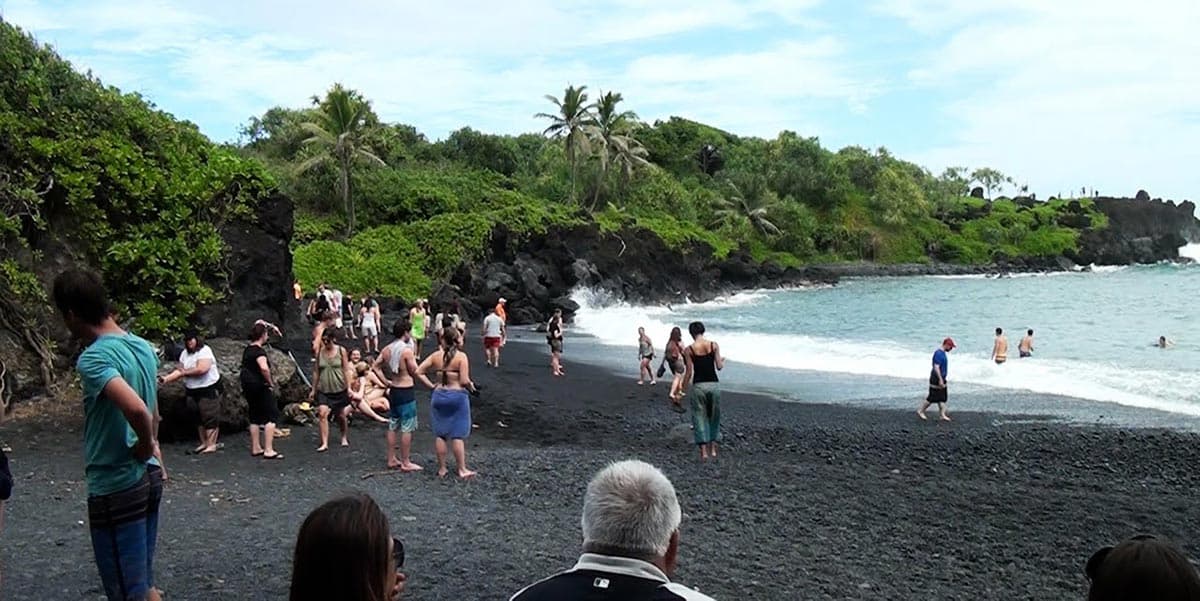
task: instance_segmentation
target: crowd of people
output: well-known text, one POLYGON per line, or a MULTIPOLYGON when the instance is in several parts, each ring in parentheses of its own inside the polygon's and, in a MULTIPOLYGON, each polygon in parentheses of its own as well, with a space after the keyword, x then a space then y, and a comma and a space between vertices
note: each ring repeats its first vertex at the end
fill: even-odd
POLYGON ((643 326, 638 328, 639 385, 656 385, 658 377, 671 370, 672 382, 668 397, 674 409, 681 413, 688 411, 681 402, 685 397, 689 399, 694 441, 699 450, 701 460, 716 459, 718 452, 718 444, 721 438, 720 425, 720 407, 721 393, 718 372, 724 369, 724 361, 718 343, 707 339, 705 325, 700 321, 689 323, 688 330, 693 343, 685 347, 682 342, 682 332, 677 326, 672 329, 660 364, 656 373, 652 367, 655 356, 653 342, 643 326))
MULTIPOLYGON (((200 413, 211 413, 212 391, 221 381, 215 358, 196 334, 188 335, 178 368, 160 379, 156 351, 147 341, 122 329, 115 320, 101 279, 93 271, 69 270, 55 279, 51 297, 68 330, 86 345, 76 364, 84 396, 84 451, 89 531, 97 567, 106 596, 114 600, 160 600, 153 569, 165 474, 157 433, 160 419, 157 386, 180 378, 200 413)), ((464 329, 452 308, 433 320, 438 349, 421 360, 413 333, 414 319, 428 314, 422 305, 394 324, 392 341, 363 371, 337 340, 339 326, 328 310, 313 327, 320 342, 310 388, 324 421, 321 450, 328 449, 328 418, 343 426, 356 401, 369 409, 376 389, 387 388, 388 466, 409 472, 422 469, 410 460, 411 433, 418 427, 413 390, 417 381, 434 390, 430 415, 437 444, 439 475, 447 475, 446 454, 453 453, 459 477, 470 478, 462 442, 471 430, 469 391, 473 389, 468 358, 461 350, 464 329)), ((575 566, 516 592, 511 600, 590 599, 706 600, 710 597, 671 581, 680 555, 682 511, 673 484, 659 469, 639 460, 610 463, 592 478, 584 493, 581 517, 583 552, 575 566)), ((393 533, 385 513, 369 496, 357 494, 333 499, 314 510, 300 526, 294 552, 290 600, 301 601, 336 598, 352 601, 386 601, 402 597, 406 584, 404 542, 393 533)), ((1138 536, 1094 553, 1085 565, 1090 601, 1200 600, 1200 575, 1177 546, 1150 536, 1138 536)), ((682 377, 672 384, 673 402, 688 394, 701 458, 716 457, 720 423, 718 374, 724 363, 718 344, 706 338, 704 324, 695 321, 687 327, 694 342, 684 348, 678 328, 672 332, 663 365, 674 373, 682 360, 682 377)), ((241 361, 240 382, 251 410, 251 453, 271 460, 283 457, 272 447, 278 412, 270 363, 264 347, 274 326, 260 321, 252 326, 241 361)), ((956 346, 948 337, 935 355, 930 384, 945 390, 946 354, 956 346)), ((218 444, 210 419, 201 417, 196 453, 211 453, 218 444)), ((562 316, 556 313, 547 328, 548 344, 561 352, 562 316)), ((0 512, 11 489, 11 476, 0 454, 0 512)), ((639 370, 649 354, 639 345, 639 370)), ((653 349, 643 330, 638 341, 653 349)))

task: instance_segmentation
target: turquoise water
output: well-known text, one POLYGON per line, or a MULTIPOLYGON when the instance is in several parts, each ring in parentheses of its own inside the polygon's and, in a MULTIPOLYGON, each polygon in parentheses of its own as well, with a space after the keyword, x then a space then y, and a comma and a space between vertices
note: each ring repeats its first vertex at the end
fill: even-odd
MULTIPOLYGON (((844 402, 859 401, 910 403, 922 394, 932 352, 944 337, 952 336, 960 346, 951 355, 950 378, 957 389, 987 400, 987 409, 1057 414, 1072 417, 1118 415, 1159 424, 1192 420, 1200 415, 1200 325, 1192 316, 1194 300, 1200 296, 1200 266, 1163 265, 1099 269, 1095 272, 1003 277, 932 277, 853 279, 832 287, 745 293, 711 303, 656 307, 615 306, 586 291, 575 295, 583 307, 576 318, 575 331, 593 336, 613 350, 636 347, 636 327, 645 326, 659 348, 665 342, 671 326, 702 319, 734 365, 726 379, 747 387, 801 400, 844 402), (999 367, 989 360, 995 327, 1003 327, 1010 343, 1010 362, 999 367), (1017 360, 1016 346, 1027 328, 1035 329, 1035 357, 1017 360), (1153 346, 1160 334, 1176 343, 1166 351, 1153 346)), ((609 359, 624 364, 625 353, 609 352, 609 359)))

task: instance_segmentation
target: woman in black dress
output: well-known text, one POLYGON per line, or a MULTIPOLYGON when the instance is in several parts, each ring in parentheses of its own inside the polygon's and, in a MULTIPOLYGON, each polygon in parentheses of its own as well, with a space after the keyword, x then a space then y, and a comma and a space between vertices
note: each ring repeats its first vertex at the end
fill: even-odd
POLYGON ((243 393, 248 403, 249 427, 252 456, 261 457, 265 459, 283 459, 283 455, 274 451, 275 425, 278 420, 278 408, 273 391, 274 385, 267 355, 263 347, 269 338, 268 324, 260 320, 252 328, 249 335, 250 343, 244 350, 240 368, 240 381, 243 393), (259 431, 261 427, 264 431, 264 438, 260 446, 259 431))

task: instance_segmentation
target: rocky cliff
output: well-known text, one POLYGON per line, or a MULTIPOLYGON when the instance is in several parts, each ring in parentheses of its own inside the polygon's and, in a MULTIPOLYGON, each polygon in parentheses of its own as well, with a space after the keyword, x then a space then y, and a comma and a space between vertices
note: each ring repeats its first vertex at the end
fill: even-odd
POLYGON ((1095 199, 1096 207, 1108 217, 1108 228, 1085 231, 1080 238, 1080 253, 1072 259, 1081 264, 1119 265, 1179 260, 1178 249, 1188 243, 1200 242, 1200 223, 1195 216, 1195 205, 1189 201, 1175 203, 1170 201, 1103 197, 1095 199))
POLYGON ((221 280, 208 283, 225 294, 224 302, 201 309, 197 316, 197 325, 210 336, 221 336, 240 340, 244 338, 250 325, 258 319, 265 319, 283 327, 285 318, 298 318, 294 311, 284 311, 291 306, 292 255, 289 247, 293 232, 293 202, 285 196, 275 194, 259 200, 253 218, 232 220, 221 227, 221 236, 226 246, 225 272, 221 280))

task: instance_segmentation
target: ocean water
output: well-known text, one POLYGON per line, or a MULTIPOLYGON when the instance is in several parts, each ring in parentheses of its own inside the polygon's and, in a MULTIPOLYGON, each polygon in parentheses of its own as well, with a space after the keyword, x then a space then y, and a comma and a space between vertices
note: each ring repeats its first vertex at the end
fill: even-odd
MULTIPOLYGON (((567 357, 606 363, 636 378, 636 330, 644 326, 660 350, 674 325, 685 329, 690 321, 702 320, 730 362, 722 378, 733 387, 772 394, 788 400, 910 407, 924 394, 932 353, 946 335, 957 340, 949 371, 953 389, 952 406, 1008 413, 1050 415, 1078 421, 1101 421, 1195 429, 1200 422, 1200 324, 1194 313, 1200 295, 1200 265, 1100 267, 1090 272, 1002 277, 971 276, 851 279, 834 286, 787 290, 748 292, 706 303, 641 308, 613 303, 603 295, 582 289, 573 296, 582 306, 568 335, 599 344, 569 344, 567 357), (999 367, 989 360, 995 327, 1003 327, 1010 343, 1010 362, 999 367), (1016 346, 1027 329, 1035 329, 1035 357, 1018 360, 1016 346), (1153 346, 1160 334, 1175 342, 1166 350, 1153 346)), ((1200 247, 1185 247, 1184 253, 1200 256, 1200 247)))

